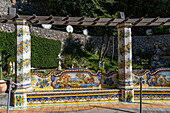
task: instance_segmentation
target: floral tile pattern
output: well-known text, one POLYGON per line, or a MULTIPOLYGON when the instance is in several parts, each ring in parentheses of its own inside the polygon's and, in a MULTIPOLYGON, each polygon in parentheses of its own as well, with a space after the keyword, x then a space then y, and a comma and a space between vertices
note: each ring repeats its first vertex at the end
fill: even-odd
MULTIPOLYGON (((132 80, 132 41, 131 32, 131 28, 127 27, 118 27, 118 57, 119 55, 118 60, 119 73, 118 71, 119 76, 119 80, 122 81, 131 82, 132 80)), ((126 24, 122 24, 119 26, 123 26, 126 24)), ((126 85, 122 82, 119 83, 123 83, 122 86, 126 85)), ((130 24, 129 25, 130 27, 130 24)))
POLYGON ((33 74, 31 76, 31 83, 32 87, 36 88, 36 87, 40 88, 51 87, 51 79, 50 78, 52 77, 42 78, 37 76, 33 74))
POLYGON ((19 70, 24 69, 22 68, 26 68, 31 65, 31 60, 29 59, 22 59, 19 61, 17 61, 17 68, 19 68, 19 70))
POLYGON ((17 107, 21 107, 25 106, 26 100, 26 94, 23 95, 21 94, 19 95, 15 95, 14 100, 14 106, 17 107))
POLYGON ((23 25, 18 25, 17 33, 17 37, 23 37, 21 36, 25 35, 29 36, 30 34, 29 29, 28 31, 29 27, 28 30, 26 27, 21 26, 23 25), (23 29, 25 28, 27 29, 23 29))
POLYGON ((26 39, 25 41, 21 41, 17 46, 17 53, 18 55, 22 55, 24 53, 22 52, 27 53, 30 51, 31 41, 31 40, 26 39))
POLYGON ((133 89, 129 89, 130 87, 134 87, 132 85, 132 44, 131 29, 130 27, 131 25, 127 23, 123 23, 118 25, 118 69, 119 67, 118 76, 118 81, 119 79, 118 85, 119 83, 118 87, 124 88, 126 90, 121 89, 121 97, 122 101, 129 102, 133 101, 133 96, 131 96, 135 93, 133 93, 133 89))
MULTIPOLYGON (((16 56, 17 62, 16 69, 17 67, 16 71, 17 75, 16 74, 17 89, 15 90, 25 90, 25 89, 30 87, 31 79, 30 75, 31 63, 31 38, 30 33, 29 29, 30 30, 28 25, 20 25, 27 22, 24 20, 16 20, 16 28, 17 32, 16 39, 16 45, 17 49, 16 56)), ((23 99, 23 95, 22 97, 21 95, 16 97, 16 100, 20 98, 22 101, 23 99)), ((22 107, 22 102, 19 102, 21 103, 15 106, 19 106, 21 105, 22 107)), ((25 100, 24 104, 26 102, 25 100)), ((16 102, 18 102, 17 100, 16 102)))
POLYGON ((130 40, 129 42, 126 46, 125 44, 125 54, 127 54, 131 52, 132 50, 132 42, 130 40))
POLYGON ((115 88, 116 86, 117 84, 118 86, 118 72, 111 72, 107 74, 102 74, 101 79, 101 87, 104 88, 115 88))
POLYGON ((20 74, 18 75, 17 79, 17 83, 25 82, 30 80, 30 72, 22 74, 20 74))

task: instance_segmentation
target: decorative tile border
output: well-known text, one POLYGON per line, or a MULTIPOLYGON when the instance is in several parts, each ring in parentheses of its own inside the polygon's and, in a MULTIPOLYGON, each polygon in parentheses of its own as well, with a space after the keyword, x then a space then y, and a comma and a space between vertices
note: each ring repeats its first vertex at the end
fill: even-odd
POLYGON ((102 91, 89 92, 85 91, 81 92, 76 92, 72 93, 74 92, 64 93, 65 92, 61 93, 52 94, 35 93, 33 94, 31 93, 27 95, 27 103, 28 101, 27 105, 34 105, 39 104, 37 105, 50 104, 67 104, 71 103, 72 105, 72 103, 76 104, 89 103, 110 101, 119 101, 119 92, 117 91, 112 91, 114 90, 110 91, 104 90, 101 92, 102 91))
MULTIPOLYGON (((169 91, 163 90, 159 89, 161 90, 148 90, 150 89, 142 91, 142 100, 143 102, 152 103, 170 103, 170 89, 169 91)), ((135 102, 139 102, 140 100, 140 91, 135 90, 134 95, 134 100, 135 102)))

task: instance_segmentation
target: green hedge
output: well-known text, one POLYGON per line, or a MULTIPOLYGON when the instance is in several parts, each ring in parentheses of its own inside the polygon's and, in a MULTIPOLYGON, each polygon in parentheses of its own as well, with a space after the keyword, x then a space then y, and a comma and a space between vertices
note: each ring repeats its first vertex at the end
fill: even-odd
MULTIPOLYGON (((43 68, 51 68, 58 67, 58 60, 55 58, 57 58, 59 53, 60 53, 61 47, 61 42, 57 40, 48 39, 39 37, 32 35, 31 36, 31 65, 32 67, 43 68)), ((14 58, 15 56, 15 34, 13 33, 9 33, 1 32, 0 30, 0 49, 1 49, 6 52, 6 60, 11 57, 14 58)), ((4 66, 5 70, 7 66, 4 66)))
POLYGON ((8 67, 7 63, 8 59, 14 59, 15 57, 15 44, 14 46, 15 42, 15 37, 14 39, 15 35, 14 33, 10 33, 0 32, 0 52, 3 52, 1 53, 0 54, 3 54, 2 60, 2 64, 3 70, 6 70, 6 72, 8 67))

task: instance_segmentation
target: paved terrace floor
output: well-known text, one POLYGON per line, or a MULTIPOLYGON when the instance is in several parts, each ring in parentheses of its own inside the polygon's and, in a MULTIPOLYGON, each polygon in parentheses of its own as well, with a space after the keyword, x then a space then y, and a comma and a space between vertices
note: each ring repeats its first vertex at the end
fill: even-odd
MULTIPOLYGON (((32 107, 24 109, 10 109, 9 113, 139 113, 140 104, 138 103, 126 104, 128 103, 113 103, 111 104, 103 104, 89 105, 65 106, 60 106, 42 107, 32 107)), ((170 113, 170 103, 144 103, 143 106, 143 113, 170 113)), ((1 107, 0 112, 1 113, 7 113, 7 107, 1 107)))

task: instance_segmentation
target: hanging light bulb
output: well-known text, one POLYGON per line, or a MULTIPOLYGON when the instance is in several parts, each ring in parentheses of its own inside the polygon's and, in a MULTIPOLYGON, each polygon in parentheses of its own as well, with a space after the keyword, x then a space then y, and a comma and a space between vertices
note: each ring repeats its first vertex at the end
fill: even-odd
POLYGON ((83 32, 83 33, 86 37, 88 34, 88 29, 84 29, 83 32))
POLYGON ((42 24, 42 27, 46 29, 49 29, 53 26, 50 24, 42 24))
POLYGON ((68 33, 72 33, 73 31, 73 27, 70 25, 69 24, 66 28, 66 30, 68 33))

